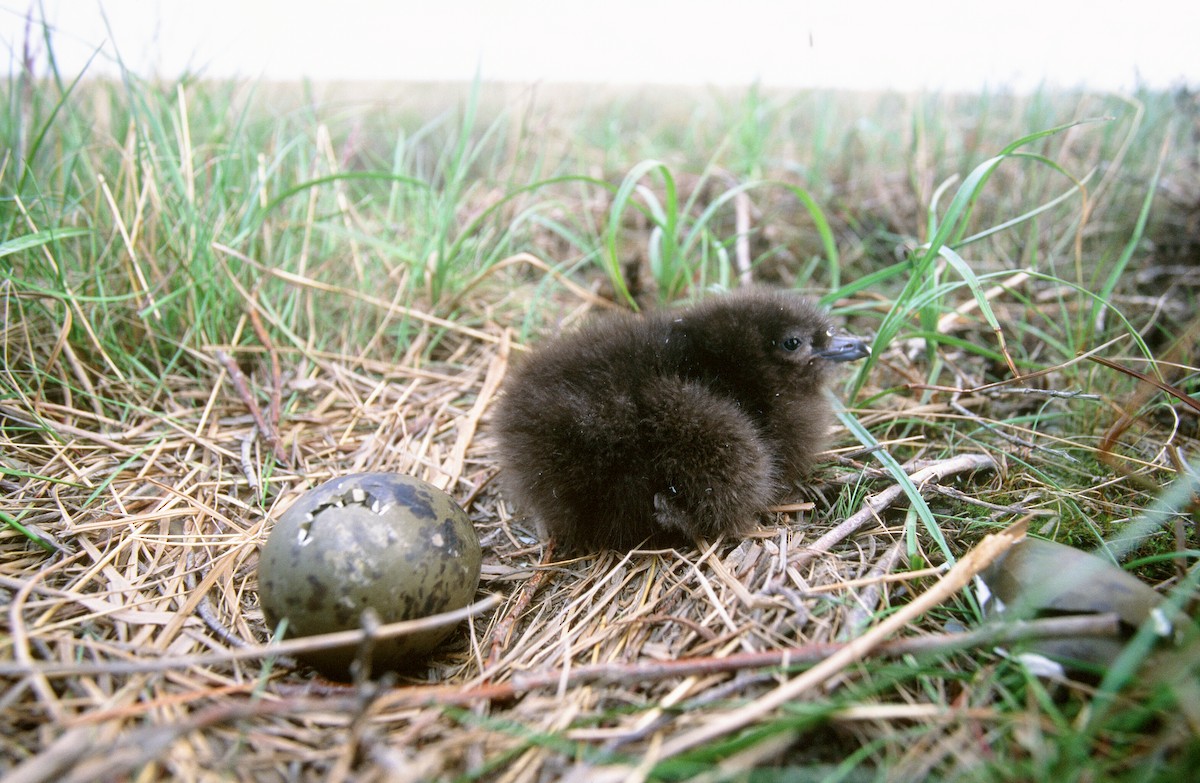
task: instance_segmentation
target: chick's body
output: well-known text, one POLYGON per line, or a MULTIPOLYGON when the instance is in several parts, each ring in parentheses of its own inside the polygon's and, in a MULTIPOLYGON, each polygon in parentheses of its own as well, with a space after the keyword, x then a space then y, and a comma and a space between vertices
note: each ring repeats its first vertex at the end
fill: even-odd
POLYGON ((827 314, 805 298, 783 291, 745 290, 716 297, 685 309, 607 316, 539 348, 512 372, 496 420, 504 491, 519 510, 534 515, 542 532, 569 549, 630 548, 649 538, 667 539, 744 533, 770 504, 780 499, 808 469, 824 443, 830 416, 823 390, 828 362, 859 358, 867 353, 861 341, 835 336, 827 314))

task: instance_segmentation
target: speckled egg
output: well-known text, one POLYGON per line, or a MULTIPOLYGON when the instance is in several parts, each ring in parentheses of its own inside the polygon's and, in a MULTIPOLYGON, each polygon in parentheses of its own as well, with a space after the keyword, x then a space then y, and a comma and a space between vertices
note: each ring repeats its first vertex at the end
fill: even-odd
MULTIPOLYGON (((335 478, 305 493, 279 518, 261 553, 259 568, 259 596, 267 622, 273 628, 286 617, 289 638, 360 628, 362 612, 371 607, 383 624, 412 619, 464 607, 474 598, 480 577, 481 553, 478 537, 466 513, 446 493, 414 477, 389 473, 364 473, 335 478)), ((371 671, 406 669, 418 663, 453 631, 452 626, 374 642, 371 671)), ((307 653, 301 658, 331 678, 346 679, 358 648, 349 646, 307 653)))

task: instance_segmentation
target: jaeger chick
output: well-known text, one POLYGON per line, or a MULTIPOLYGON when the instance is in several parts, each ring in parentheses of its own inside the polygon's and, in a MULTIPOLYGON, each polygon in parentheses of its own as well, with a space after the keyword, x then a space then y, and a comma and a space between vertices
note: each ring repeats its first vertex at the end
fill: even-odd
POLYGON ((567 550, 630 549, 648 539, 660 541, 745 534, 768 506, 782 499, 806 473, 825 442, 831 416, 823 391, 831 363, 860 359, 870 352, 861 339, 837 335, 827 312, 793 292, 745 288, 680 309, 609 315, 539 347, 510 373, 496 416, 502 487, 518 511, 533 515, 542 534, 567 550))

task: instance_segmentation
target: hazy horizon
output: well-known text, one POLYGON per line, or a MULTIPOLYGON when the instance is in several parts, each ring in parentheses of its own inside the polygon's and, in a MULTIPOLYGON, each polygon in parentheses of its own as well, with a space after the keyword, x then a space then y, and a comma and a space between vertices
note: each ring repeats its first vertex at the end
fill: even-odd
POLYGON ((216 0, 204 5, 139 0, 0 2, 0 31, 8 48, 8 73, 19 68, 27 39, 42 69, 48 52, 39 23, 44 12, 59 73, 69 77, 87 69, 88 75, 115 75, 124 66, 143 76, 173 77, 184 73, 217 78, 337 81, 469 81, 477 75, 488 81, 517 82, 736 86, 755 83, 767 86, 875 90, 1032 90, 1043 86, 1121 91, 1138 86, 1165 88, 1198 84, 1200 57, 1191 39, 1200 27, 1200 5, 1144 0, 1132 14, 1129 5, 1106 0, 1083 7, 1012 0, 999 15, 947 0, 924 0, 906 4, 867 2, 840 5, 747 0, 735 10, 717 1, 613 0, 603 10, 550 0, 453 0, 435 7, 413 3, 346 0, 335 5, 265 0, 250 3, 216 0), (26 14, 32 9, 34 25, 26 39, 26 14))

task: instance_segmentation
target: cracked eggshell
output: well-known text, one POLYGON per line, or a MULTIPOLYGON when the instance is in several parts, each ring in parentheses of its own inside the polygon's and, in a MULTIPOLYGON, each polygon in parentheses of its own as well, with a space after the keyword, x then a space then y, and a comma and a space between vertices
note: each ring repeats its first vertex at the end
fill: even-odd
MULTIPOLYGON (((278 520, 260 554, 259 597, 267 622, 273 628, 286 617, 289 638, 360 628, 363 610, 373 608, 382 624, 418 618, 463 607, 473 599, 480 578, 481 552, 476 532, 466 513, 444 492, 414 477, 389 473, 360 473, 333 479, 303 494, 278 520)), ((451 626, 410 635, 374 641, 372 671, 406 669, 419 662, 454 630, 451 626)), ((346 679, 357 649, 356 645, 306 653, 300 658, 331 678, 346 679)))

